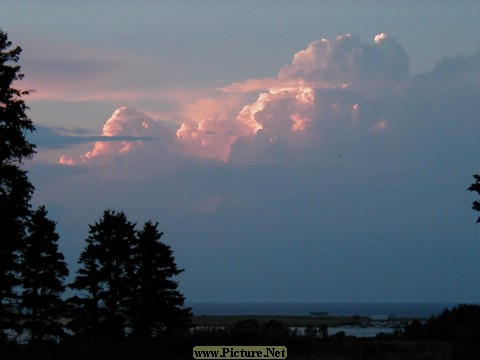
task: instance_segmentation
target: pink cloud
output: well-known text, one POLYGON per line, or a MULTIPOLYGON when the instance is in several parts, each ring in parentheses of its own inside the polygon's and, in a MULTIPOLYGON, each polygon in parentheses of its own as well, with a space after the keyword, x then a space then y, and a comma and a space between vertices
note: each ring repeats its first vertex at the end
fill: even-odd
POLYGON ((313 83, 321 86, 327 84, 332 87, 347 86, 362 93, 366 96, 377 96, 392 89, 400 83, 408 79, 408 71, 409 61, 406 52, 396 40, 383 33, 374 37, 374 45, 369 45, 361 43, 359 38, 350 34, 339 36, 332 41, 325 39, 314 41, 305 49, 296 53, 290 65, 286 65, 279 70, 279 79, 301 79, 309 83, 313 83))
POLYGON ((224 92, 233 93, 237 93, 254 92, 263 91, 271 89, 279 89, 291 86, 298 86, 298 80, 288 81, 284 80, 286 79, 274 78, 264 78, 262 79, 250 79, 243 82, 239 82, 217 89, 224 92))
POLYGON ((251 134, 253 129, 242 123, 230 118, 225 115, 219 115, 202 119, 198 124, 190 125, 184 122, 176 133, 177 138, 182 147, 182 152, 193 156, 211 158, 226 161, 229 155, 231 146, 239 137, 251 134))
POLYGON ((109 119, 104 123, 102 136, 109 137, 121 136, 138 137, 142 140, 134 141, 130 140, 108 141, 99 141, 95 142, 93 149, 76 158, 65 156, 60 156, 59 163, 66 165, 74 165, 88 162, 92 160, 98 161, 107 160, 111 157, 141 150, 145 145, 145 138, 148 137, 158 144, 157 150, 164 150, 172 145, 172 141, 173 133, 167 126, 160 121, 156 120, 144 113, 135 109, 126 107, 121 107, 115 111, 109 119))
MULTIPOLYGON (((294 54, 291 63, 282 67, 275 78, 252 79, 221 88, 207 94, 193 94, 182 91, 173 91, 168 97, 177 105, 168 116, 171 121, 170 132, 166 132, 161 123, 136 110, 125 108, 118 109, 103 126, 103 136, 121 135, 162 137, 170 152, 182 156, 211 159, 241 163, 263 161, 267 158, 272 159, 272 152, 279 151, 284 154, 294 151, 302 153, 324 151, 330 147, 342 147, 367 136, 381 136, 389 131, 390 118, 376 108, 376 101, 400 93, 411 78, 408 71, 408 57, 397 41, 382 33, 374 37, 373 44, 364 44, 356 37, 350 34, 339 36, 332 40, 323 39, 312 42, 307 48, 294 54), (255 92, 259 94, 253 102, 250 95, 255 92)), ((144 146, 143 142, 97 142, 92 150, 80 157, 81 161, 135 152, 144 146)), ((71 164, 78 160, 62 158, 62 163, 71 164)), ((287 159, 285 155, 278 159, 287 159)))
POLYGON ((177 92, 174 99, 179 105, 168 117, 172 119, 178 124, 176 131, 176 137, 177 149, 181 154, 201 158, 208 158, 225 161, 228 157, 230 151, 230 147, 239 137, 248 135, 254 131, 249 125, 237 120, 236 116, 238 109, 245 100, 242 94, 220 93, 217 92, 208 94, 202 93, 191 93, 177 92))

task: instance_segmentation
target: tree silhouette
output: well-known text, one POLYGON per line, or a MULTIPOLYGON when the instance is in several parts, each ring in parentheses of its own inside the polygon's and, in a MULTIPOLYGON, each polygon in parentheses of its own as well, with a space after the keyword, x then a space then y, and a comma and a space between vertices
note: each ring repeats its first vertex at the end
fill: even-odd
POLYGON ((54 221, 48 219, 46 208, 42 206, 32 213, 31 218, 27 225, 28 233, 21 255, 21 285, 22 289, 21 298, 21 306, 23 313, 22 329, 29 333, 31 344, 43 340, 56 339, 64 334, 63 327, 59 321, 64 314, 64 303, 61 296, 65 289, 64 280, 68 275, 68 271, 63 254, 59 252, 57 242, 59 237, 55 230, 56 225, 54 221))
POLYGON ((85 249, 81 254, 79 262, 81 266, 74 281, 70 287, 81 292, 68 300, 71 307, 69 328, 81 337, 93 337, 108 340, 120 340, 126 338, 143 339, 157 337, 163 334, 186 329, 191 319, 190 309, 183 309, 185 299, 177 289, 178 285, 172 278, 184 271, 177 268, 171 248, 159 241, 163 234, 158 231, 158 224, 148 221, 140 231, 135 232, 135 224, 128 221, 124 213, 106 210, 101 220, 91 226, 85 249))
POLYGON ((77 275, 70 288, 80 290, 81 294, 68 300, 73 305, 72 318, 69 327, 81 336, 92 336, 116 340, 126 337, 125 329, 127 324, 126 307, 131 294, 131 287, 130 283, 133 270, 132 257, 132 247, 135 237, 134 224, 128 221, 124 213, 106 210, 101 220, 90 227, 89 235, 86 241, 86 247, 80 256, 79 263, 82 267, 77 271, 77 275))
MULTIPOLYGON (((474 191, 478 193, 480 196, 480 175, 478 174, 473 175, 473 176, 476 180, 476 182, 472 183, 468 189, 470 191, 474 191)), ((477 200, 473 202, 472 207, 475 211, 480 212, 480 201, 478 200, 477 200)), ((477 222, 480 222, 480 215, 477 219, 477 222)))
POLYGON ((29 91, 21 91, 12 86, 15 81, 21 80, 24 76, 20 71, 20 66, 14 64, 18 62, 22 49, 18 46, 13 48, 6 33, 0 30, 0 227, 1 231, 0 248, 0 338, 5 336, 5 330, 14 328, 17 320, 15 308, 17 304, 18 297, 14 290, 18 286, 20 281, 18 276, 19 266, 19 255, 25 235, 26 220, 30 212, 30 207, 29 203, 34 189, 27 177, 27 172, 21 169, 20 166, 24 160, 32 157, 35 151, 35 146, 27 141, 25 137, 26 132, 35 130, 32 121, 26 114, 27 107, 21 97, 27 95, 29 91))
POLYGON ((159 336, 164 333, 170 333, 187 328, 191 320, 191 310, 183 308, 185 298, 177 289, 178 283, 171 279, 185 270, 178 269, 173 256, 173 252, 170 247, 160 241, 163 233, 158 231, 158 224, 149 221, 144 224, 143 230, 138 231, 134 249, 134 256, 135 272, 132 280, 133 290, 131 323, 132 321, 132 337, 141 339, 159 336))

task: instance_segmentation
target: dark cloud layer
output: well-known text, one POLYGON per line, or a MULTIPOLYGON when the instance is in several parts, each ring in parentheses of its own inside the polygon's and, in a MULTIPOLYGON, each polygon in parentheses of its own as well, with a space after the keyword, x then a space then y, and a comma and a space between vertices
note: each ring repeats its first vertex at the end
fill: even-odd
POLYGON ((68 148, 80 144, 98 142, 112 142, 135 141, 147 141, 156 140, 152 137, 142 136, 118 135, 114 136, 90 135, 86 134, 89 132, 80 129, 72 130, 55 127, 49 127, 41 125, 35 125, 36 130, 31 134, 27 135, 28 139, 39 148, 51 149, 68 148), (74 135, 80 133, 83 135, 74 135))

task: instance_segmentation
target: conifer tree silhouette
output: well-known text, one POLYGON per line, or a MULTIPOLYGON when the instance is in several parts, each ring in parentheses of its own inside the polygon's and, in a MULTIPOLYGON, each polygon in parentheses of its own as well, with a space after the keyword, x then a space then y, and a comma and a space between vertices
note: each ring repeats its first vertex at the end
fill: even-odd
POLYGON ((177 289, 178 285, 172 278, 184 271, 177 268, 171 247, 159 241, 163 233, 159 232, 157 223, 146 222, 142 230, 135 232, 135 224, 128 221, 124 213, 106 210, 101 220, 91 226, 86 246, 80 256, 79 262, 81 266, 73 283, 69 285, 72 289, 79 290, 78 294, 68 300, 71 307, 69 328, 81 337, 92 337, 115 341, 127 338, 141 340, 187 329, 191 319, 191 310, 183 307, 185 298, 177 289))
POLYGON ((27 225, 28 233, 21 254, 21 308, 23 313, 22 330, 28 333, 31 344, 43 340, 56 340, 64 335, 63 326, 60 322, 65 312, 64 302, 61 297, 65 289, 64 279, 69 274, 63 255, 58 249, 57 241, 59 237, 55 230, 56 226, 55 222, 47 218, 47 211, 43 205, 33 212, 27 225))
POLYGON ((71 329, 81 336, 101 338, 112 340, 118 340, 126 337, 127 315, 126 303, 130 296, 131 287, 130 283, 132 271, 132 245, 135 237, 134 224, 128 221, 124 213, 111 210, 105 210, 100 221, 90 226, 89 236, 86 240, 86 246, 81 254, 78 262, 81 266, 73 283, 69 285, 72 289, 80 290, 80 294, 69 299, 69 303, 73 306, 71 315, 72 321, 68 324, 71 329))
POLYGON ((158 224, 149 221, 144 224, 143 229, 137 232, 134 253, 135 272, 132 281, 133 288, 132 307, 132 337, 139 339, 159 336, 165 333, 170 333, 186 329, 191 321, 191 310, 183 307, 185 298, 178 290, 178 283, 172 279, 185 270, 178 269, 174 259, 173 252, 169 246, 160 241, 163 233, 158 231, 158 224))
MULTIPOLYGON (((468 189, 469 191, 473 191, 480 195, 480 174, 476 174, 472 176, 474 177, 476 181, 473 183, 472 183, 468 189)), ((479 200, 475 200, 472 204, 472 209, 478 212, 480 212, 480 202, 479 200)), ((480 224, 480 215, 477 219, 477 223, 478 221, 480 224)))
POLYGON ((27 107, 21 97, 30 92, 16 89, 12 84, 16 81, 21 80, 24 76, 20 71, 20 66, 16 65, 22 50, 19 46, 13 47, 6 33, 0 29, 0 227, 1 231, 0 246, 0 338, 4 338, 8 329, 14 329, 17 323, 18 306, 18 296, 14 289, 21 283, 18 275, 19 267, 19 254, 25 235, 25 225, 30 212, 30 200, 34 189, 27 176, 27 172, 20 167, 23 161, 32 157, 35 152, 35 146, 26 140, 25 134, 35 129, 31 120, 26 114, 27 107))

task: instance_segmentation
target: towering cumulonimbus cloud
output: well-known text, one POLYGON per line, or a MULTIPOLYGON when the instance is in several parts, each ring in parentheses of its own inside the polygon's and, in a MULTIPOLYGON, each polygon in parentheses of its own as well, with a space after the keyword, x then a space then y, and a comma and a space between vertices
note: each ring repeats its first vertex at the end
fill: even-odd
POLYGON ((279 70, 279 79, 295 79, 313 84, 317 87, 334 87, 347 86, 368 96, 377 96, 393 88, 407 79, 409 75, 409 60, 405 51, 397 41, 382 33, 375 36, 373 45, 362 44, 359 38, 350 34, 339 36, 332 41, 325 39, 312 42, 306 49, 296 53, 290 65, 286 65, 279 70))
MULTIPOLYGON (((255 124, 258 129, 262 129, 262 134, 247 140, 242 138, 235 144, 230 159, 244 163, 247 156, 251 162, 264 156, 271 159, 275 147, 282 146, 283 152, 289 153, 288 149, 308 149, 323 150, 334 142, 338 146, 342 143, 352 142, 352 138, 360 136, 379 134, 388 129, 388 119, 378 111, 374 116, 371 111, 364 111, 371 103, 388 96, 408 81, 409 77, 407 54, 397 41, 382 33, 374 37, 374 45, 363 45, 358 38, 350 34, 337 37, 332 41, 325 39, 312 42, 307 48, 295 54, 291 63, 282 67, 275 82, 265 81, 266 85, 275 85, 259 95, 257 101, 244 107, 237 116, 237 120, 247 123, 255 124)), ((243 84, 236 84, 224 90, 228 91, 251 91, 253 82, 249 80, 243 84)))
MULTIPOLYGON (((296 53, 291 62, 280 69, 275 79, 251 79, 222 88, 217 99, 199 101, 197 105, 206 104, 199 112, 183 111, 183 117, 174 121, 178 124, 172 132, 161 121, 157 121, 140 111, 124 107, 117 110, 105 124, 103 130, 103 136, 148 136, 160 140, 166 150, 179 155, 219 160, 229 162, 246 164, 304 158, 308 158, 308 153, 320 154, 333 147, 341 148, 366 137, 379 136, 389 130, 390 119, 378 104, 402 90, 411 79, 408 56, 399 43, 387 35, 383 33, 375 36, 372 44, 363 44, 358 37, 349 34, 336 37, 333 41, 323 39, 312 42, 307 48, 296 53), (238 101, 225 101, 227 97, 251 97, 253 92, 258 92, 257 100, 238 106, 238 101), (220 98, 230 105, 219 109, 220 98), (203 114, 198 119, 195 114, 203 114), (234 109, 232 103, 239 107, 234 109)), ((138 151, 144 142, 119 141, 115 142, 97 142, 92 150, 77 159, 62 157, 60 163, 69 164, 138 151)))

